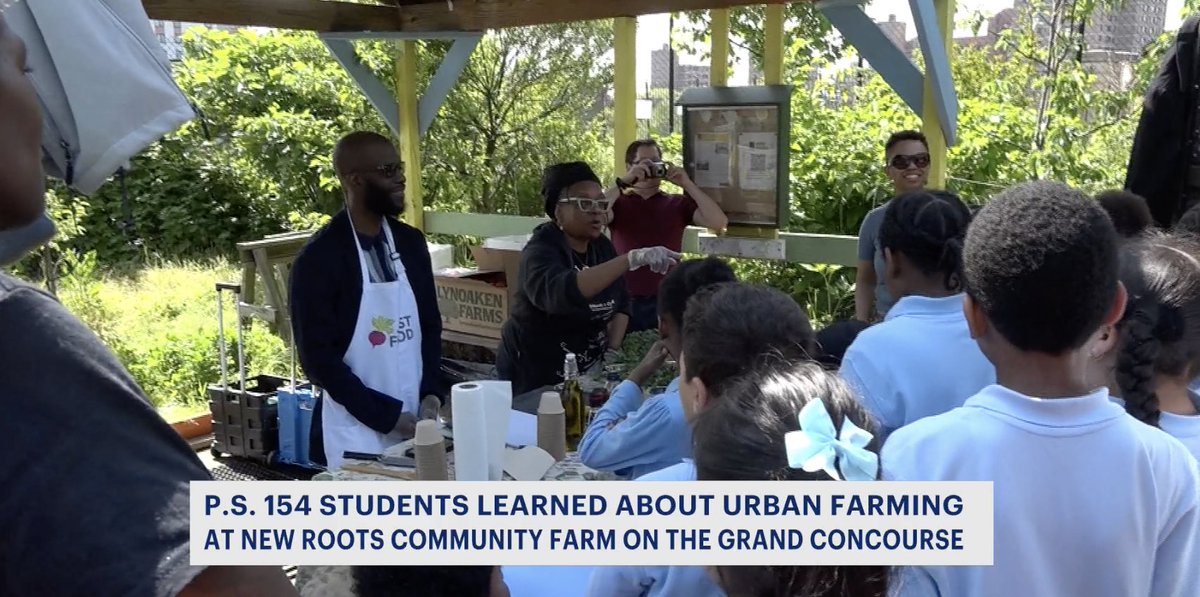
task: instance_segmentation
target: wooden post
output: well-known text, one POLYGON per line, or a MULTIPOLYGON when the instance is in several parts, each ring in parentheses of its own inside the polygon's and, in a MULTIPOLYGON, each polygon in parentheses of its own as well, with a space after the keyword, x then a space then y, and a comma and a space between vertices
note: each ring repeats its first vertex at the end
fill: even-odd
MULTIPOLYGON (((929 74, 929 68, 926 64, 923 100, 922 129, 927 138, 931 159, 928 183, 929 188, 942 189, 946 188, 948 148, 942 122, 938 113, 934 84, 929 74)), ((954 0, 934 0, 939 30, 949 61, 953 64, 954 0)))
POLYGON ((636 38, 637 22, 635 17, 618 17, 614 21, 614 176, 620 176, 626 172, 624 154, 627 147, 636 137, 636 38))
POLYGON ((710 11, 711 21, 711 44, 710 87, 727 87, 728 75, 730 18, 729 9, 715 9, 710 11))
POLYGON ((770 85, 777 85, 782 84, 783 44, 784 12, 785 6, 781 4, 771 4, 766 6, 763 69, 765 84, 770 85))
POLYGON ((421 175, 422 168, 420 150, 419 100, 416 85, 417 55, 418 47, 414 40, 405 40, 397 43, 397 52, 395 62, 396 93, 399 110, 399 141, 400 154, 405 166, 406 187, 404 220, 419 230, 424 230, 424 213, 423 190, 421 175))

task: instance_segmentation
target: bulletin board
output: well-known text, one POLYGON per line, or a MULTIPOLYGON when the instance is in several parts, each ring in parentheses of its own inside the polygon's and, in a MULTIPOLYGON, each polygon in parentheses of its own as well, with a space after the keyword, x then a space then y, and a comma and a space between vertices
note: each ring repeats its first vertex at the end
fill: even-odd
POLYGON ((730 226, 778 228, 788 221, 789 193, 790 119, 789 110, 791 86, 766 86, 696 89, 686 90, 678 103, 683 109, 683 148, 685 167, 693 182, 717 202, 728 217, 730 226))

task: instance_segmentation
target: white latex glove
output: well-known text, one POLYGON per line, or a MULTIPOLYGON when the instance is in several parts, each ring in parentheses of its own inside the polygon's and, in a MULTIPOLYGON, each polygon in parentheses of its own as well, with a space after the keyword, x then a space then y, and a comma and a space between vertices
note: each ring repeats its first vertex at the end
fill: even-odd
POLYGON ((651 271, 660 274, 664 274, 681 259, 682 255, 661 246, 633 249, 627 255, 631 271, 645 267, 649 267, 651 271))

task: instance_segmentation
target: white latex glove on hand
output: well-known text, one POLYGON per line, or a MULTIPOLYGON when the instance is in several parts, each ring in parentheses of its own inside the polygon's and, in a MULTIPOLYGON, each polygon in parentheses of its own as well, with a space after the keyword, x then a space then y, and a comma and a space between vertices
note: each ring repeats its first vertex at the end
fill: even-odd
POLYGON ((661 246, 633 249, 627 255, 628 257, 630 272, 648 266, 653 273, 664 274, 681 259, 682 255, 661 246))

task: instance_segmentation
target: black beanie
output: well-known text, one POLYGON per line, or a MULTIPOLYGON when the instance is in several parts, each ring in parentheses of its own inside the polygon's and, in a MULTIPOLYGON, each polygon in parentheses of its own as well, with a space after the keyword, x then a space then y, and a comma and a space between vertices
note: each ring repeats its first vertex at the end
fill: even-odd
POLYGON ((546 215, 553 219, 556 205, 563 190, 577 183, 585 181, 600 182, 597 176, 587 163, 579 161, 551 165, 544 170, 542 186, 542 193, 546 215))

